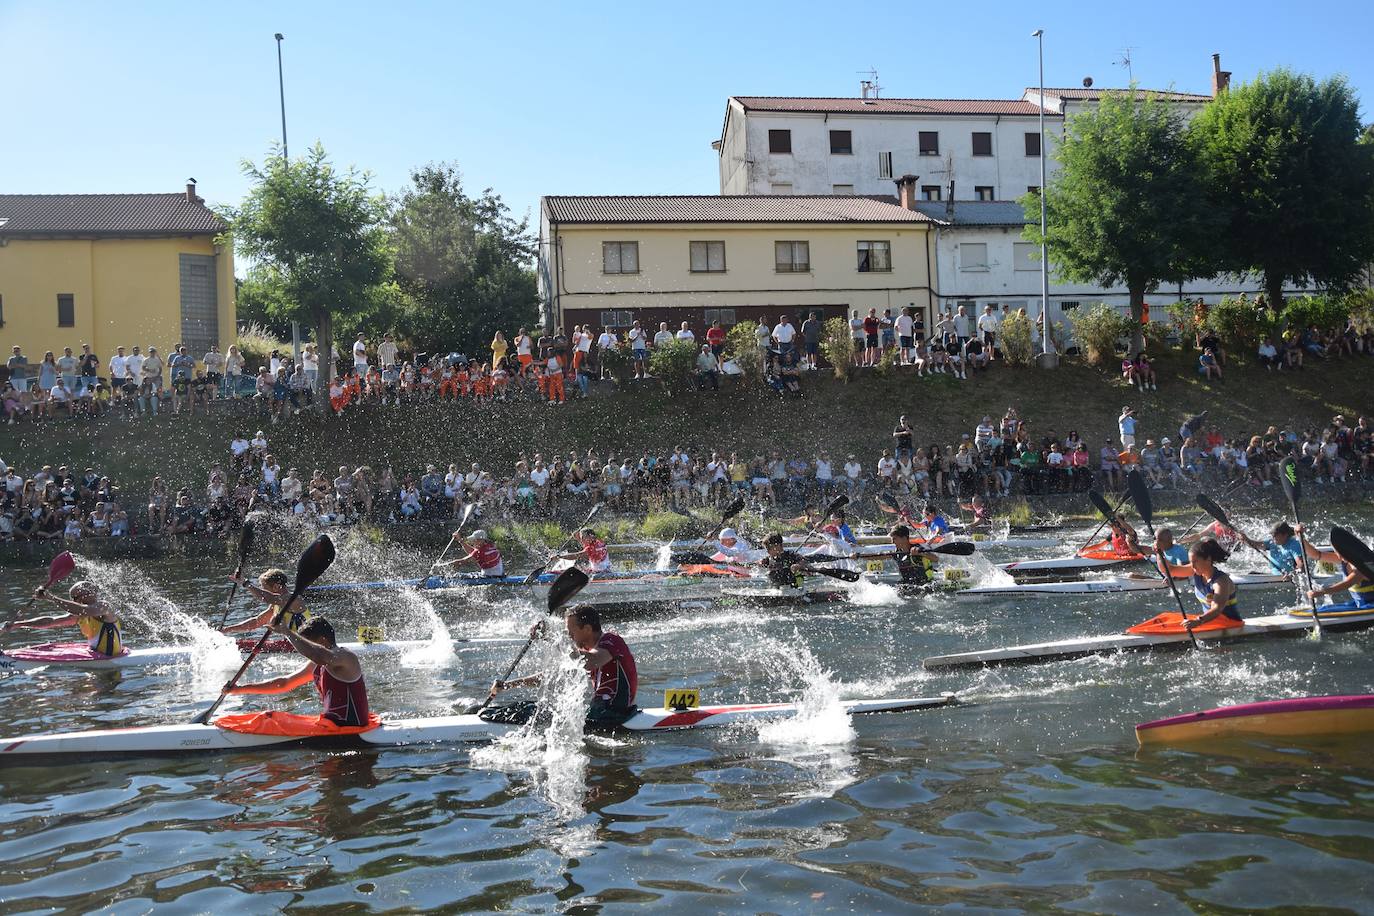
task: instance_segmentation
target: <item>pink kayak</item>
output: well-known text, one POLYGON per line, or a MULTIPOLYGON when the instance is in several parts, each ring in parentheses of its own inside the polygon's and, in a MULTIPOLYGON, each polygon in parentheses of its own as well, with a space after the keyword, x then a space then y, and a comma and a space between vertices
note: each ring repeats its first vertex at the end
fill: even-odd
POLYGON ((1262 736, 1275 737, 1297 737, 1362 734, 1374 731, 1374 695, 1346 695, 1296 698, 1220 707, 1162 719, 1137 725, 1136 734, 1140 745, 1186 744, 1217 738, 1262 736))

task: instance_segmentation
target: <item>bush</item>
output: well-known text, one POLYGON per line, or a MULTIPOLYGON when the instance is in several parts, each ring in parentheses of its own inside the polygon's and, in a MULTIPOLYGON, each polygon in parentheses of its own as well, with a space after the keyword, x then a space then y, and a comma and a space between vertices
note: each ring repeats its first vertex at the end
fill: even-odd
POLYGON ((1182 339, 1194 337, 1197 329, 1193 303, 1189 301, 1173 301, 1166 306, 1165 310, 1173 327, 1182 339))
POLYGON ((685 389, 691 381, 699 349, 694 342, 676 339, 652 351, 649 360, 649 368, 652 375, 659 379, 670 392, 675 392, 685 389))
POLYGON ((668 511, 649 512, 640 527, 644 540, 657 541, 670 541, 685 533, 693 521, 691 516, 668 511))
POLYGON ((746 379, 761 377, 761 361, 756 338, 757 322, 747 320, 734 325, 727 333, 727 354, 742 370, 746 379))
POLYGON ((850 327, 846 319, 837 317, 826 320, 820 344, 821 352, 832 365, 836 378, 847 382, 851 374, 854 352, 854 345, 850 327))
POLYGON ((1207 317, 1207 328, 1219 337, 1225 346, 1237 352, 1253 350, 1263 338, 1275 331, 1272 313, 1254 300, 1243 295, 1237 298, 1226 297, 1209 309, 1207 317))
POLYGON ((878 363, 874 367, 874 372, 877 377, 886 377, 893 371, 899 351, 897 347, 893 347, 888 349, 883 350, 878 363))
POLYGON ((633 368, 633 356, 628 342, 620 341, 613 347, 609 349, 602 349, 599 354, 600 367, 618 383, 623 384, 630 378, 633 368))
POLYGON ((1088 363, 1098 366, 1105 366, 1115 361, 1115 349, 1119 338, 1132 334, 1133 321, 1105 303, 1100 303, 1091 309, 1074 311, 1070 315, 1074 336, 1088 363))
POLYGON ((1175 331, 1171 323, 1159 321, 1151 321, 1142 326, 1142 332, 1147 352, 1157 354, 1167 349, 1169 335, 1175 331))
POLYGON ((999 324, 997 338, 999 348, 1008 362, 1014 365, 1033 366, 1035 356, 1034 341, 1034 327, 1028 316, 1019 310, 1006 315, 999 324))
POLYGON ((1288 330, 1299 332, 1314 325, 1320 331, 1340 330, 1344 328, 1350 309, 1349 297, 1340 297, 1316 295, 1288 299, 1282 313, 1282 318, 1288 330))
POLYGON ((279 340, 261 324, 251 322, 239 327, 236 345, 244 361, 244 375, 256 375, 259 367, 269 365, 271 350, 290 351, 290 344, 279 340))
POLYGON ((1355 329, 1362 334, 1374 329, 1374 290, 1368 289, 1362 289, 1351 293, 1344 297, 1346 311, 1354 323, 1355 329))

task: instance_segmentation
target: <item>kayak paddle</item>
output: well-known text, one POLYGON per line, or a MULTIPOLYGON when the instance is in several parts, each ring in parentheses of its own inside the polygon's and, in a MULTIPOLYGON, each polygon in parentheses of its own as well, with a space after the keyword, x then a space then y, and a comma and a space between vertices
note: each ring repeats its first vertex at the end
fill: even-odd
POLYGON ((476 502, 466 505, 458 526, 451 538, 443 550, 438 560, 431 564, 431 572, 441 566, 453 544, 459 540, 459 536, 469 521, 476 507, 476 502))
MULTIPOLYGON (((75 568, 75 561, 70 551, 63 551, 54 557, 50 563, 48 580, 43 587, 45 591, 71 574, 75 568)), ((31 597, 25 606, 25 610, 31 609, 37 599, 37 595, 31 597)))
POLYGON ((849 496, 842 494, 835 497, 826 507, 822 513, 820 522, 811 528, 801 539, 802 544, 808 542, 833 516, 835 512, 839 511, 849 504, 850 500, 849 496))
POLYGON ((247 557, 254 540, 254 523, 251 518, 246 517, 240 530, 240 536, 237 551, 237 561, 233 576, 230 594, 226 602, 220 623, 217 628, 221 630, 225 627, 239 584, 247 557))
POLYGON ((1345 562, 1358 571, 1369 581, 1374 582, 1374 552, 1348 529, 1335 525, 1330 531, 1330 542, 1334 550, 1345 562))
POLYGON ((805 567, 806 571, 852 583, 860 581, 862 575, 858 571, 847 569, 838 569, 827 567, 809 565, 805 567))
MULTIPOLYGON (((274 619, 274 625, 283 620, 304 591, 326 571, 335 559, 335 547, 328 534, 320 534, 302 554, 298 562, 293 591, 274 619)), ((268 627, 232 679, 226 684, 219 697, 204 711, 191 720, 193 724, 206 724, 231 690, 246 671, 272 634, 272 629, 268 627)))
MULTIPOLYGON (((1298 506, 1301 496, 1301 487, 1294 458, 1287 456, 1280 462, 1279 475, 1281 484, 1294 518, 1294 523, 1301 531, 1301 522, 1298 506)), ((1299 533, 1299 543, 1301 550, 1301 562, 1306 589, 1309 593, 1313 589, 1304 535, 1299 533)), ((1317 599, 1309 597, 1314 621, 1313 633, 1318 639, 1323 634, 1317 599)))
MULTIPOLYGON (((572 538, 568 537, 543 564, 533 569, 523 580, 523 584, 527 585, 531 584, 544 572, 548 565, 567 544, 572 538)), ((600 510, 604 504, 596 503, 575 531, 587 527, 600 510)))
POLYGON ((1090 535, 1080 551, 1092 544, 1104 525, 1114 518, 1121 508, 1130 497, 1129 493, 1122 498, 1114 508, 1110 506, 1102 495, 1094 490, 1088 490, 1088 497, 1095 507, 1103 516, 1103 520, 1090 535))
MULTIPOLYGON (((711 562, 710 558, 700 552, 713 535, 709 534, 692 547, 690 551, 671 557, 672 562, 679 564, 703 564, 711 562)), ((745 508, 746 502, 744 495, 739 495, 725 507, 715 528, 720 529, 724 524, 737 515, 745 508)))
MULTIPOLYGON (((1185 529, 1175 537, 1182 538, 1191 533, 1203 520, 1210 516, 1205 510, 1185 529)), ((1244 483, 1246 478, 1243 476, 1238 478, 1225 488, 1220 495, 1224 497, 1231 493, 1237 486, 1244 483)))
MULTIPOLYGON (((586 586, 590 580, 588 574, 576 567, 569 567, 561 572, 550 586, 547 602, 548 613, 553 614, 562 608, 586 586)), ((533 643, 542 628, 543 620, 531 632, 529 637, 497 682, 504 681, 510 677, 533 643)), ((482 703, 465 710, 465 714, 477 714, 486 708, 495 697, 497 692, 494 687, 482 703)))
MULTIPOLYGON (((1152 502, 1149 489, 1139 471, 1134 469, 1127 474, 1128 493, 1153 542, 1155 536, 1152 524, 1152 502)), ((1193 647, 1201 650, 1196 636, 1191 629, 1186 627, 1189 617, 1170 570, 1171 564, 1156 543, 1155 551, 1157 559, 1161 562, 1157 569, 1166 581, 1177 604, 1193 647)))

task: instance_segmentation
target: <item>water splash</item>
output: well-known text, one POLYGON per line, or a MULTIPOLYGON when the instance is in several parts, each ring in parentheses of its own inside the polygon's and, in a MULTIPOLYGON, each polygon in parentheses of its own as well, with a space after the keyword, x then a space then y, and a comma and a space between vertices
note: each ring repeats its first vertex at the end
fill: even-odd
POLYGON ((861 579, 845 588, 852 604, 865 607, 894 606, 902 603, 904 599, 895 587, 889 584, 876 582, 868 579, 861 579))
POLYGON ((104 601, 116 610, 126 628, 155 636, 157 641, 191 645, 195 667, 223 668, 241 662, 235 639, 219 632, 210 621, 183 608, 161 591, 141 570, 129 563, 119 562, 110 563, 83 557, 80 562, 82 575, 97 586, 104 601))
POLYGON ((659 569, 669 569, 672 565, 672 552, 671 543, 663 543, 656 551, 654 557, 654 568, 659 569))

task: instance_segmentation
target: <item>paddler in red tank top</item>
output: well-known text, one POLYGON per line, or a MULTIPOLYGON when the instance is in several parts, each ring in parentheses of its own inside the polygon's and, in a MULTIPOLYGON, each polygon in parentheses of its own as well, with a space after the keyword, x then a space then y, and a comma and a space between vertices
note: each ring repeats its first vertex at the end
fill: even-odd
POLYGON ((353 652, 338 646, 332 626, 322 617, 314 617, 295 633, 283 625, 274 624, 270 629, 289 640, 296 651, 309 660, 303 668, 292 674, 254 684, 226 686, 225 693, 269 695, 287 693, 312 682, 320 695, 322 717, 342 726, 362 726, 368 723, 369 710, 366 686, 360 661, 353 652))
POLYGON ((462 540, 455 534, 454 539, 467 549, 467 553, 462 557, 436 565, 438 569, 453 567, 468 562, 475 562, 482 577, 501 577, 505 576, 502 554, 484 529, 476 529, 470 539, 462 540))
POLYGON ((594 573, 610 571, 612 567, 609 558, 607 546, 590 528, 585 528, 576 532, 574 536, 583 549, 571 553, 559 555, 561 559, 577 561, 583 560, 589 571, 594 573))

